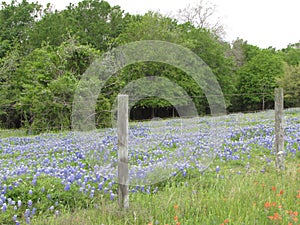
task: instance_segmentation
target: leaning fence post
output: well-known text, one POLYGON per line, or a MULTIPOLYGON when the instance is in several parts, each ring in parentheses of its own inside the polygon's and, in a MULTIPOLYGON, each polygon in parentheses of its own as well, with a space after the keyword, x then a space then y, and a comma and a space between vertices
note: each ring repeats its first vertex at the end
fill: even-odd
POLYGON ((118 107, 117 124, 118 146, 118 182, 119 186, 118 191, 118 202, 120 207, 123 208, 129 208, 129 197, 128 188, 129 184, 128 167, 128 95, 118 95, 118 107))
POLYGON ((276 162, 276 166, 277 170, 283 170, 284 168, 284 137, 283 118, 284 101, 283 96, 283 89, 281 88, 276 88, 275 91, 275 146, 276 162))

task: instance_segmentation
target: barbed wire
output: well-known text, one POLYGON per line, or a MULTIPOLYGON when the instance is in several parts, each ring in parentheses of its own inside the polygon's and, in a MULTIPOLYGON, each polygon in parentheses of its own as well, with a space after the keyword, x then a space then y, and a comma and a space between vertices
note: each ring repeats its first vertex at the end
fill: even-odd
MULTIPOLYGON (((63 131, 72 129, 72 125, 67 123, 63 123, 59 125, 51 125, 51 121, 42 121, 41 124, 45 123, 44 127, 31 127, 37 132, 52 132, 63 131)), ((259 92, 253 93, 238 93, 215 95, 197 95, 185 96, 194 99, 200 98, 203 99, 209 96, 218 97, 230 96, 228 97, 241 96, 258 96, 262 97, 262 101, 266 96, 270 97, 274 97, 274 93, 259 92)), ((113 115, 118 111, 115 104, 115 108, 96 110, 95 108, 95 113, 88 116, 95 116, 96 126, 99 128, 103 127, 104 128, 109 126, 108 123, 102 122, 99 116, 101 117, 101 114, 111 114, 113 118, 113 115)), ((21 107, 28 107, 30 111, 30 108, 35 104, 31 103, 17 103, 13 104, 0 104, 0 110, 16 110, 22 110, 21 107)), ((259 106, 261 103, 257 103, 258 105, 257 109, 252 110, 244 109, 240 107, 226 113, 255 113, 271 109, 275 106, 274 105, 263 108, 263 106, 259 106)), ((66 106, 72 106, 74 102, 63 101, 59 101, 55 100, 54 102, 49 101, 49 109, 44 112, 40 116, 47 118, 47 117, 51 111, 51 104, 62 104, 66 106)), ((161 99, 166 100, 155 96, 147 96, 141 99, 135 99, 134 96, 129 95, 129 101, 148 100, 154 100, 161 99)), ((82 104, 88 102, 89 98, 85 98, 81 102, 81 100, 77 101, 78 104, 82 104)), ((72 107, 70 109, 60 108, 57 113, 61 113, 65 110, 72 112, 72 107)), ((181 99, 184 97, 176 96, 171 96, 170 99, 181 99)), ((179 117, 176 113, 168 116, 170 118, 179 117)), ((31 125, 27 126, 24 124, 23 125, 30 133, 31 125)), ((132 121, 146 121, 146 119, 137 119, 132 121)), ((294 92, 286 92, 283 94, 294 94, 294 92)), ((102 101, 97 100, 96 103, 101 104, 102 101)), ((166 108, 164 107, 158 107, 153 109, 159 110, 159 108, 166 108)), ((174 105, 166 106, 167 107, 174 107, 174 105)), ((93 97, 90 99, 94 100, 97 98, 93 97)), ((185 106, 182 103, 178 105, 185 106)), ((151 106, 145 108, 151 109, 151 106)), ((1 115, 4 117, 7 115, 3 114, 1 115)), ((154 112, 157 114, 157 111, 154 112)), ((270 102, 270 98, 268 101, 270 102)), ((203 116, 202 114, 199 116, 203 116)))
MULTIPOLYGON (((275 96, 274 93, 267 93, 263 92, 257 93, 253 92, 255 93, 241 93, 225 94, 205 95, 206 94, 201 95, 197 95, 177 96, 170 96, 171 99, 182 99, 187 97, 194 98, 206 98, 211 97, 238 96, 254 96, 256 95, 265 97, 268 96, 275 96)), ((93 97, 85 97, 81 99, 83 100, 77 99, 75 100, 77 101, 61 101, 53 100, 55 101, 50 101, 48 102, 55 103, 59 103, 67 106, 68 105, 72 105, 74 102, 79 103, 85 103, 89 100, 91 100, 95 101, 99 103, 100 102, 97 98, 93 97)), ((129 94, 129 99, 130 101, 143 100, 153 100, 162 99, 161 97, 157 96, 149 96, 151 97, 145 96, 140 96, 144 98, 133 98, 136 97, 129 94)), ((15 103, 13 104, 0 104, 0 107, 12 107, 14 104, 14 108, 22 106, 31 106, 34 104, 32 103, 15 103)), ((284 94, 295 94, 295 92, 284 92, 284 94)), ((104 103, 107 100, 103 100, 104 103)))
MULTIPOLYGON (((51 133, 55 134, 60 133, 65 133, 72 132, 72 131, 76 132, 77 131, 73 129, 71 122, 69 125, 60 125, 54 126, 49 124, 45 126, 44 124, 43 127, 35 127, 37 126, 32 127, 31 125, 21 127, 19 130, 24 132, 24 135, 34 135, 51 133)), ((267 109, 263 110, 248 110, 236 112, 228 112, 227 115, 231 115, 241 113, 246 114, 255 113, 259 113, 268 111, 271 109, 267 109)), ((102 123, 96 122, 95 125, 96 130, 98 130, 110 128, 114 128, 112 123, 102 123)), ((148 122, 153 120, 153 118, 148 118, 150 119, 135 119, 129 121, 131 122, 148 122)), ((191 117, 173 116, 175 117, 170 116, 172 117, 166 117, 163 119, 173 119, 177 118, 184 119, 188 119, 191 117)), ((0 131, 3 133, 4 132, 10 133, 12 129, 1 129, 0 127, 0 131)), ((206 116, 204 115, 197 115, 200 117, 206 116)), ((14 128, 13 131, 17 131, 14 128)), ((0 134, 0 139, 1 137, 1 133, 0 134)))

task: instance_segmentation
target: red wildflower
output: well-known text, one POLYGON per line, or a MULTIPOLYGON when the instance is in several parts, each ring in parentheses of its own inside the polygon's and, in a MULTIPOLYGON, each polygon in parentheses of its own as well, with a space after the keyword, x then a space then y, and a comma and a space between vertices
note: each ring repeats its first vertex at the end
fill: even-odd
POLYGON ((280 216, 279 215, 276 211, 273 216, 269 216, 267 217, 271 220, 280 220, 283 218, 280 216))
POLYGON ((174 221, 178 221, 178 216, 176 214, 174 217, 174 221))

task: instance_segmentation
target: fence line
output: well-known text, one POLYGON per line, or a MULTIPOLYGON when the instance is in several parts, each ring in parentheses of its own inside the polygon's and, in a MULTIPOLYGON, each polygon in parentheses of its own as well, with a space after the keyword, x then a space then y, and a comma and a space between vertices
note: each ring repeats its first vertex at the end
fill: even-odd
MULTIPOLYGON (((213 97, 232 96, 275 96, 274 94, 268 93, 237 93, 233 94, 229 94, 213 95, 204 95, 206 94, 200 95, 188 95, 188 97, 195 98, 206 98, 209 96, 213 97)), ((7 108, 15 108, 18 106, 31 106, 34 104, 30 103, 23 103, 19 104, 19 102, 17 105, 13 104, 6 104, 0 105, 0 107, 7 108)), ((60 103, 66 105, 72 105, 74 101, 57 101, 55 100, 50 103, 60 103)), ((95 98, 93 97, 89 97, 81 100, 76 100, 76 102, 83 103, 84 103, 88 100, 95 100, 95 98)), ((153 96, 154 97, 148 97, 142 98, 148 100, 157 99, 158 95, 157 97, 153 96)), ((128 95, 131 101, 132 100, 141 100, 137 98, 134 98, 134 96, 128 95)), ((182 96, 171 96, 172 99, 182 99, 182 96)), ((284 94, 294 94, 294 92, 284 92, 284 94)))
MULTIPOLYGON (((50 120, 49 125, 44 125, 47 127, 35 127, 33 128, 37 131, 45 131, 45 132, 53 130, 60 130, 71 129, 72 125, 70 120, 70 124, 64 124, 55 126, 51 125, 51 121, 50 120)), ((253 113, 260 112, 265 110, 263 106, 257 105, 259 107, 255 110, 245 110, 241 108, 229 112, 231 113, 253 113)), ((243 93, 239 94, 225 94, 222 96, 244 96, 248 95, 257 96, 262 95, 266 96, 267 94, 268 93, 243 93)), ((115 113, 115 109, 110 109, 106 110, 102 110, 95 113, 89 116, 97 115, 101 115, 103 113, 111 113, 109 114, 115 113)), ((5 108, 10 109, 15 109, 18 107, 10 104, 6 104, 2 105, 0 103, 0 110, 1 112, 1 108, 5 110, 5 108)), ((107 127, 108 124, 104 122, 97 120, 97 116, 96 121, 98 127, 107 127)), ((205 98, 208 96, 202 95, 196 95, 192 96, 189 97, 193 98, 205 98)), ((56 101, 56 103, 60 103, 65 104, 72 106, 73 102, 69 102, 63 101, 60 102, 56 101)), ((50 112, 51 108, 51 106, 48 110, 41 114, 46 116, 50 112)), ((158 98, 152 97, 147 97, 143 99, 146 100, 156 99, 158 98)), ((32 104, 21 104, 17 106, 32 106, 32 104)), ((129 99, 134 102, 134 96, 129 95, 129 99)), ((285 95, 291 93, 289 92, 284 92, 285 95)), ((178 98, 182 98, 180 97, 171 97, 175 99, 178 98)), ((275 93, 271 94, 275 97, 275 93)), ((221 96, 219 95, 213 95, 216 96, 221 96)), ((5 117, 4 113, 2 116, 5 117)), ((271 107, 273 110, 273 105, 271 107)), ((270 97, 271 95, 268 94, 270 97)))
MULTIPOLYGON (((259 92, 254 93, 254 92, 252 93, 236 93, 228 94, 204 95, 206 94, 200 95, 188 95, 188 97, 195 98, 207 98, 207 96, 215 97, 230 96, 253 96, 257 95, 266 96, 274 96, 274 94, 272 93, 259 92)), ((73 101, 55 101, 60 99, 61 98, 57 98, 51 103, 58 103, 72 105, 73 103, 73 101)), ((95 97, 86 97, 81 100, 76 100, 76 102, 85 102, 88 100, 95 100, 95 97)), ((31 103, 21 103, 23 104, 18 104, 18 106, 30 106, 33 104, 31 103)), ((181 96, 172 96, 172 98, 177 99, 179 99, 183 97, 181 96)), ((129 93, 128 97, 129 95, 130 100, 135 100, 134 96, 131 96, 129 93)), ((10 104, 2 104, 4 105, 0 105, 1 107, 10 106, 12 105, 10 104)), ((145 99, 153 99, 158 97, 145 97, 145 99)), ((286 92, 283 94, 296 94, 293 92, 286 92)))

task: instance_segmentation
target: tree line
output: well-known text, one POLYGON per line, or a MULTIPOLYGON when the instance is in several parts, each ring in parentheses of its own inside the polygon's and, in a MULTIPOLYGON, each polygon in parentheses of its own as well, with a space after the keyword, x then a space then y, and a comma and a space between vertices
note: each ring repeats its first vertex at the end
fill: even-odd
MULTIPOLYGON (((99 0, 84 0, 76 4, 71 4, 64 9, 59 11, 52 8, 51 3, 44 7, 37 2, 32 4, 26 0, 18 1, 13 0, 9 3, 2 3, 0 13, 0 128, 18 128, 23 127, 35 133, 53 130, 65 130, 71 128, 72 105, 74 94, 83 73, 95 59, 111 49, 134 41, 145 40, 162 40, 178 44, 189 49, 199 56, 212 70, 216 76, 224 94, 227 110, 231 112, 249 111, 274 108, 274 87, 283 87, 285 91, 285 101, 286 107, 295 107, 300 105, 300 49, 298 43, 288 45, 285 49, 277 50, 272 47, 265 49, 249 44, 246 40, 238 39, 231 43, 224 41, 222 37, 222 28, 219 24, 209 25, 205 16, 210 14, 195 16, 198 7, 188 7, 182 11, 179 17, 175 18, 155 12, 149 12, 142 15, 133 15, 126 12, 118 6, 111 6, 108 2, 99 0), (192 20, 196 18, 202 18, 198 23, 192 20)), ((149 76, 158 76, 167 78, 175 82, 183 88, 193 100, 199 114, 205 114, 209 112, 207 101, 203 92, 192 78, 179 69, 162 63, 146 62, 140 62, 126 67, 108 80, 98 97, 95 109, 97 128, 110 126, 110 111, 117 95, 128 83, 137 79, 149 76)), ((155 116, 155 114, 166 116, 174 115, 174 109, 169 101, 158 98, 140 100, 132 109, 132 119, 140 119, 142 115, 155 116)), ((213 8, 206 8, 206 13, 213 8)), ((178 99, 178 104, 185 104, 178 99)))

